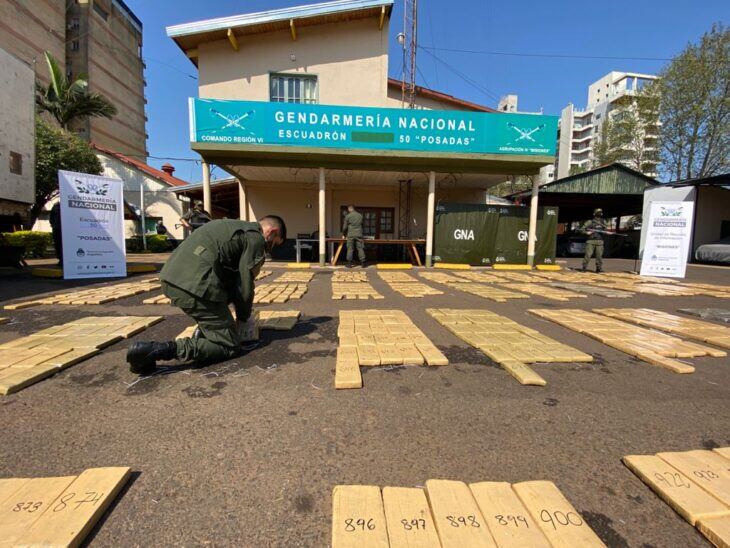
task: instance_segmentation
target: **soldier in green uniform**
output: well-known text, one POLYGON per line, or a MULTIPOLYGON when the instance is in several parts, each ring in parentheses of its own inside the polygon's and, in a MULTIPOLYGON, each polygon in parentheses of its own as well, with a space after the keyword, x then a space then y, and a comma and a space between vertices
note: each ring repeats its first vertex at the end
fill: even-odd
POLYGON ((362 214, 356 211, 354 205, 349 205, 347 214, 344 219, 342 232, 347 241, 347 255, 348 267, 353 267, 353 256, 355 248, 357 249, 358 257, 361 266, 365 267, 365 254, 364 250, 362 226, 363 222, 363 218, 362 214))
POLYGON ((180 219, 182 226, 190 231, 194 231, 198 228, 211 221, 212 219, 211 215, 205 210, 203 202, 199 200, 194 200, 193 205, 180 219))
POLYGON ((266 251, 286 240, 286 226, 280 217, 271 215, 262 218, 258 223, 227 219, 210 221, 196 230, 173 252, 160 273, 163 293, 198 324, 194 337, 165 342, 136 342, 129 346, 127 357, 132 372, 142 374, 152 373, 158 360, 177 360, 207 363, 229 359, 240 353, 239 326, 250 318, 254 294, 254 281, 264 261, 266 251), (229 307, 232 302, 237 316, 234 320, 229 307))
POLYGON ((591 258, 595 252, 596 266, 596 273, 602 272, 602 263, 604 248, 604 234, 608 232, 606 223, 603 219, 603 214, 602 209, 598 208, 593 211, 593 219, 584 223, 581 227, 581 231, 588 235, 588 239, 586 243, 585 253, 583 261, 582 270, 586 271, 591 258))

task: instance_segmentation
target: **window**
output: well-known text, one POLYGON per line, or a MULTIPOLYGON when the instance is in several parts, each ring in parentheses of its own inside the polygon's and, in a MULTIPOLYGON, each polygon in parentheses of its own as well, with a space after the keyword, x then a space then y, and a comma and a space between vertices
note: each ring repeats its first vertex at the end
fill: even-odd
POLYGON ((107 11, 96 1, 94 1, 93 6, 94 11, 103 19, 107 21, 109 15, 107 11))
POLYGON ((393 215, 394 211, 391 209, 384 209, 380 211, 380 232, 382 233, 389 234, 393 233, 393 215))
POLYGON ((9 160, 9 169, 12 174, 22 175, 22 155, 16 152, 10 151, 9 160))
POLYGON ((272 74, 270 78, 270 101, 275 102, 283 102, 313 104, 318 103, 317 77, 312 75, 272 74))
POLYGON ((79 51, 80 47, 80 43, 79 40, 72 40, 71 45, 71 50, 74 51, 79 51))
POLYGON ((77 17, 72 17, 69 25, 69 29, 71 30, 75 30, 79 29, 80 23, 79 18, 77 17))

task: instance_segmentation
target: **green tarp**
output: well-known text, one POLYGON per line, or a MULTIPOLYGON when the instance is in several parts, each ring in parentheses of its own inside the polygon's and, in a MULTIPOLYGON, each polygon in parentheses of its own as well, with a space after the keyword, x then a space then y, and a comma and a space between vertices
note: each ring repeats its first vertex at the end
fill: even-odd
MULTIPOLYGON (((491 265, 496 263, 519 264, 527 264, 527 242, 529 219, 529 208, 516 206, 442 203, 436 206, 434 234, 434 261, 439 262, 479 265, 491 265)), ((537 235, 535 264, 555 264, 558 207, 539 207, 538 212, 537 235)))

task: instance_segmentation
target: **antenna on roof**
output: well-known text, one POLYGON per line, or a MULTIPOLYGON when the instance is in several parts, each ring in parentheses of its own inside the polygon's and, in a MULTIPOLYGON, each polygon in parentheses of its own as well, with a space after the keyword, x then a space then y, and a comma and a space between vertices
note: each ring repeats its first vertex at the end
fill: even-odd
POLYGON ((416 92, 416 62, 417 40, 417 6, 418 0, 404 0, 404 9, 403 32, 399 34, 397 38, 403 49, 402 101, 404 107, 415 108, 416 92))

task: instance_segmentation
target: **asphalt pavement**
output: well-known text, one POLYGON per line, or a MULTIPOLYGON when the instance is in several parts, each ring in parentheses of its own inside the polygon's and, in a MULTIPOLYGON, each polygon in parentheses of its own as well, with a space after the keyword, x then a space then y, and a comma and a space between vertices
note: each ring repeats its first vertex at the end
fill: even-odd
MULTIPOLYGON (((332 301, 329 271, 318 271, 303 299, 260 309, 298 309, 304 316, 292 332, 263 331, 260 345, 240 358, 204 368, 178 367, 142 380, 129 372, 124 360, 128 341, 117 343, 96 356, 13 395, 0 398, 0 477, 29 477, 76 474, 92 466, 131 466, 135 476, 88 538, 91 546, 329 546, 332 490, 335 485, 423 486, 428 479, 441 478, 470 482, 552 480, 609 547, 707 546, 705 539, 620 463, 623 455, 730 446, 730 359, 694 358, 695 374, 679 375, 644 363, 594 340, 526 313, 528 308, 648 307, 674 313, 680 308, 730 307, 730 301, 707 297, 663 297, 637 294, 633 299, 611 299, 594 296, 562 303, 536 296, 499 304, 428 281, 446 294, 410 300, 393 291, 369 268, 369 281, 386 297, 380 301, 332 301), (363 368, 363 389, 334 391, 338 309, 401 308, 450 359, 448 367, 363 368), (545 387, 523 386, 485 356, 457 338, 425 313, 429 307, 490 309, 594 356, 593 364, 537 364, 533 368, 549 382, 545 387)), ((0 328, 1 342, 86 315, 164 315, 166 319, 130 340, 169 340, 192 322, 177 309, 164 305, 142 305, 150 293, 98 306, 46 306, 1 313, 14 319, 0 328)), ((33 279, 24 274, 0 276, 0 303, 25 295, 64 289, 69 282, 33 279)), ((730 269, 690 266, 687 280, 730 284, 730 269)), ((634 266, 631 261, 607 260, 607 270, 621 271, 634 266)))

